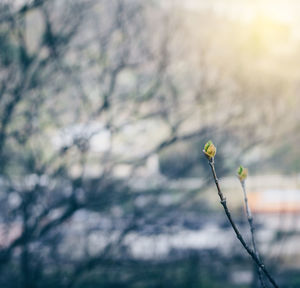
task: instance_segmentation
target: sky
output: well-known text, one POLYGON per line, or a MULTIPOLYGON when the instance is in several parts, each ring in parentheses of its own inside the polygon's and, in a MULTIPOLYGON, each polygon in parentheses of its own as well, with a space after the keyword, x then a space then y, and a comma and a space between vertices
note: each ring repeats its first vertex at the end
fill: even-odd
POLYGON ((208 0, 188 0, 184 1, 174 0, 182 4, 186 9, 195 11, 203 9, 212 9, 216 12, 234 18, 238 19, 242 21, 250 21, 258 15, 260 15, 280 22, 285 23, 292 25, 299 24, 300 1, 290 0, 208 0))

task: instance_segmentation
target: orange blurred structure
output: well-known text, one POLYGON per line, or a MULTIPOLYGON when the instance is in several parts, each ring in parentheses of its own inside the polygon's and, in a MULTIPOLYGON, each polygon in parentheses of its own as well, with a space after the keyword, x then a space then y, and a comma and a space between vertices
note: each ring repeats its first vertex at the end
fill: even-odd
POLYGON ((260 192, 255 192, 249 193, 248 198, 249 203, 251 210, 255 213, 300 213, 300 190, 267 190, 260 192))

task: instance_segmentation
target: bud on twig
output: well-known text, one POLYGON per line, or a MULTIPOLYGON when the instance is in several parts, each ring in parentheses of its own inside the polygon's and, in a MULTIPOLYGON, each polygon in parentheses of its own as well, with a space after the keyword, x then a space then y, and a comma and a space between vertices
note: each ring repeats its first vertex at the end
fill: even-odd
POLYGON ((240 166, 237 171, 237 175, 239 179, 241 182, 245 180, 247 178, 248 174, 248 169, 243 167, 244 166, 240 166))
POLYGON ((205 144, 203 152, 209 160, 210 160, 215 157, 216 153, 216 147, 214 145, 211 140, 209 141, 205 144))

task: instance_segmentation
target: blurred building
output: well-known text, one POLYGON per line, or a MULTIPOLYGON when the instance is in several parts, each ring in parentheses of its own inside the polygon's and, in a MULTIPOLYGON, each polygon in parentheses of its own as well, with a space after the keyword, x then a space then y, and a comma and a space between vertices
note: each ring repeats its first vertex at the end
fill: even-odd
POLYGON ((279 190, 271 189, 269 190, 265 190, 258 192, 253 192, 249 194, 248 198, 251 209, 254 213, 300 213, 300 190, 293 190, 285 189, 279 190))

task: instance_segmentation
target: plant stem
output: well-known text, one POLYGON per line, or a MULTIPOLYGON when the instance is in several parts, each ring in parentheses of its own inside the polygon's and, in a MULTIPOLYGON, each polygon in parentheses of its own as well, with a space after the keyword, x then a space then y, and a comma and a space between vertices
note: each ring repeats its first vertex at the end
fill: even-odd
POLYGON ((272 284, 274 288, 279 288, 275 281, 269 273, 262 262, 261 261, 256 255, 254 251, 250 248, 249 248, 238 229, 235 223, 232 218, 228 208, 227 206, 226 199, 223 194, 220 188, 214 165, 214 158, 210 158, 209 160, 209 164, 212 172, 219 196, 221 201, 220 201, 224 209, 226 215, 236 235, 236 236, 243 246, 247 252, 252 258, 253 260, 256 264, 261 269, 272 284))
MULTIPOLYGON (((247 194, 245 184, 245 180, 242 181, 241 182, 240 180, 244 195, 244 200, 246 211, 248 221, 250 229, 251 235, 251 240, 254 252, 259 260, 260 260, 260 256, 257 247, 255 237, 255 228, 253 223, 253 219, 250 207, 249 207, 247 194)), ((263 279, 262 270, 259 266, 258 268, 258 273, 260 284, 261 282, 261 287, 266 288, 265 284, 263 279)))

